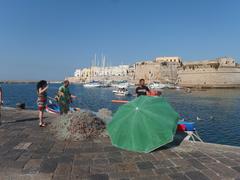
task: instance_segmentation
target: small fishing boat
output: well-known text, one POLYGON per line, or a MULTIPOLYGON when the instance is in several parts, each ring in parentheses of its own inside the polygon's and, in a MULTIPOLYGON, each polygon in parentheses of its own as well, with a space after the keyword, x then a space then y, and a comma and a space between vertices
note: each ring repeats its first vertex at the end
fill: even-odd
POLYGON ((119 96, 126 96, 131 95, 127 89, 125 88, 119 88, 116 90, 111 91, 116 95, 119 96))
POLYGON ((48 104, 46 107, 46 111, 53 114, 60 114, 60 109, 59 105, 55 104, 48 104))
MULTIPOLYGON (((46 106, 46 111, 53 114, 60 114, 60 108, 58 104, 55 104, 51 103, 46 106)), ((70 112, 80 111, 80 108, 74 107, 70 107, 70 112)))

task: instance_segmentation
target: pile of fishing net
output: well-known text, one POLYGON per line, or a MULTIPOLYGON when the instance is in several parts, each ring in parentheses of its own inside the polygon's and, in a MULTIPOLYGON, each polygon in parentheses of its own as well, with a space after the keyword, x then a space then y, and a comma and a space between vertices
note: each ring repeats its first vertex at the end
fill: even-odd
POLYGON ((71 113, 66 115, 60 116, 51 123, 51 128, 54 132, 57 138, 65 140, 67 139, 76 140, 82 140, 94 138, 99 137, 107 137, 106 124, 111 118, 111 111, 110 111, 106 109, 100 109, 98 113, 96 113, 89 111, 83 111, 83 110, 71 113))

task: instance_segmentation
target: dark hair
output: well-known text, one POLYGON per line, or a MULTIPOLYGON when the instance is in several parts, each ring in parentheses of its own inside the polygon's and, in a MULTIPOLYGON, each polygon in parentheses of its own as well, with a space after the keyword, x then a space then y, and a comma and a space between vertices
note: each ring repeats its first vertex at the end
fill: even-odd
POLYGON ((140 83, 142 81, 146 81, 144 79, 140 79, 139 82, 140 83))
POLYGON ((47 81, 46 80, 42 80, 38 82, 37 85, 37 91, 41 88, 45 88, 43 87, 47 86, 47 81))
POLYGON ((64 79, 63 84, 67 84, 68 83, 69 84, 70 83, 69 80, 65 80, 64 79))

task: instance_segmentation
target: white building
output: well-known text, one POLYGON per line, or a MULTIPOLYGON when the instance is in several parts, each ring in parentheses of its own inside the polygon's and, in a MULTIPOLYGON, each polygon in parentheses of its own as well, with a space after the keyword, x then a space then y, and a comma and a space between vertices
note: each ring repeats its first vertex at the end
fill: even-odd
POLYGON ((77 77, 83 78, 94 77, 111 76, 127 76, 128 71, 129 67, 129 65, 121 65, 117 66, 103 67, 98 66, 94 66, 90 68, 78 69, 75 70, 74 76, 77 77))

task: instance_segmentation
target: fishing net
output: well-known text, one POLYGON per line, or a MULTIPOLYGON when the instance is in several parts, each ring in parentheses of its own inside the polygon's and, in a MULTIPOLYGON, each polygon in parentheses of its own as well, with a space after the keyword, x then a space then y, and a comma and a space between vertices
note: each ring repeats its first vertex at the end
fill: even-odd
POLYGON ((101 110, 97 113, 96 113, 89 111, 83 111, 75 112, 66 115, 60 116, 55 120, 51 123, 51 128, 54 132, 57 138, 65 140, 67 139, 76 140, 84 140, 99 137, 107 137, 106 124, 105 122, 108 121, 111 115, 111 111, 104 109, 105 110, 101 110))

